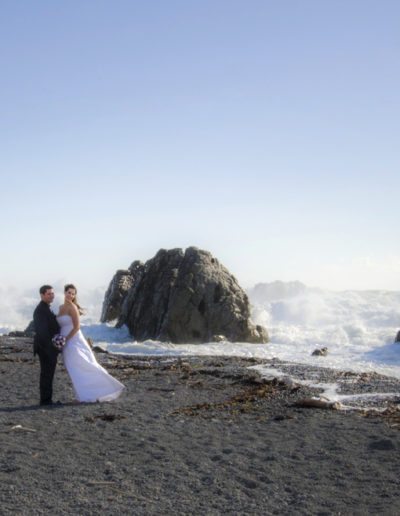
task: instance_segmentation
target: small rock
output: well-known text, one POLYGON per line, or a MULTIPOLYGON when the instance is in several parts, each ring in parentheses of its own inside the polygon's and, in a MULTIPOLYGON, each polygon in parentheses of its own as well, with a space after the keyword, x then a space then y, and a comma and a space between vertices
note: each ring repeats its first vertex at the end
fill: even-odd
POLYGON ((92 347, 92 350, 99 353, 103 353, 107 354, 108 352, 108 351, 100 346, 97 345, 92 347))
POLYGON ((384 438, 386 439, 377 440, 371 443, 369 447, 371 450, 375 450, 390 451, 396 449, 396 448, 392 440, 388 439, 384 438))
POLYGON ((328 348, 326 347, 324 347, 320 349, 315 349, 312 353, 313 356, 327 356, 328 352, 328 348))
POLYGON ((11 337, 25 337, 25 333, 24 331, 20 331, 16 330, 17 331, 12 331, 8 333, 8 336, 11 337))
POLYGON ((227 340, 225 336, 223 335, 214 335, 212 338, 212 342, 222 342, 227 340))

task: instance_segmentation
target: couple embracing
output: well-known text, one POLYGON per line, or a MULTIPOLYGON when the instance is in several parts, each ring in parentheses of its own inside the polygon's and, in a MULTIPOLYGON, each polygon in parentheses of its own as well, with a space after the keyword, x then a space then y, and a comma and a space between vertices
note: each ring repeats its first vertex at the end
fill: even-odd
POLYGON ((90 347, 80 329, 80 316, 83 312, 77 301, 77 290, 74 285, 69 284, 64 286, 64 303, 60 306, 58 316, 52 312, 50 306, 55 296, 53 288, 49 285, 44 285, 39 289, 41 300, 34 312, 33 318, 35 330, 34 345, 34 354, 39 355, 40 367, 40 405, 52 405, 53 381, 58 355, 60 351, 53 342, 53 338, 57 335, 64 337, 65 343, 62 349, 63 361, 72 382, 75 397, 78 402, 93 402, 110 401, 118 398, 125 386, 110 375, 97 361, 90 347))

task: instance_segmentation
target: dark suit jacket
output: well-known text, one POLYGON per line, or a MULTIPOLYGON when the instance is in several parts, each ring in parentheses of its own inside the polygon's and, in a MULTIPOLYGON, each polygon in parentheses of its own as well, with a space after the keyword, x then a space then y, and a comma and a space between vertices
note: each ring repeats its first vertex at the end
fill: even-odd
POLYGON ((58 353, 51 341, 54 336, 59 332, 60 328, 55 316, 50 309, 49 305, 43 301, 41 301, 34 311, 33 317, 35 330, 34 345, 34 355, 37 353, 43 352, 48 355, 53 355, 58 353))

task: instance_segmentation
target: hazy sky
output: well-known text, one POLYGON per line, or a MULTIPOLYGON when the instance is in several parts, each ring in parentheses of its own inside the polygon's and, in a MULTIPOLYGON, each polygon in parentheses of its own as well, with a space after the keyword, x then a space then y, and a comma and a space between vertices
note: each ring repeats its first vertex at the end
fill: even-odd
POLYGON ((314 287, 400 289, 400 170, 400 62, 400 2, 385 0, 256 0, 106 1, 98 0, 0 1, 0 80, 1 258, 0 284, 34 287, 45 282, 72 281, 86 288, 107 284, 117 268, 127 268, 133 260, 151 258, 159 248, 196 246, 210 250, 234 273, 245 288, 259 281, 300 280, 314 287))

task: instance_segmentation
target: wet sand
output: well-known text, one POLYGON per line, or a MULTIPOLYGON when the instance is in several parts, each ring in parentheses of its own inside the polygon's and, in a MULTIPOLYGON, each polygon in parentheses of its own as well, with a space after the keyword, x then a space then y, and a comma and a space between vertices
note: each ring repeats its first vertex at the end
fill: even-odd
MULTIPOLYGON (((63 402, 61 406, 43 408, 38 405, 39 362, 31 356, 32 339, 0 337, 0 371, 2 387, 0 394, 0 514, 78 514, 82 515, 151 514, 215 515, 222 514, 286 515, 371 514, 394 515, 400 513, 400 421, 397 398, 385 403, 386 413, 305 408, 296 405, 298 401, 318 393, 309 387, 294 385, 275 379, 263 380, 251 366, 267 362, 251 359, 205 357, 175 358, 127 357, 98 353, 98 360, 128 388, 117 402, 74 405, 71 384, 60 359, 54 383, 54 399, 63 402)), ((347 381, 342 392, 400 391, 399 381, 376 375, 347 381)), ((326 381, 337 381, 339 372, 320 370, 326 381)), ((294 375, 306 374, 308 367, 292 365, 294 375)))

